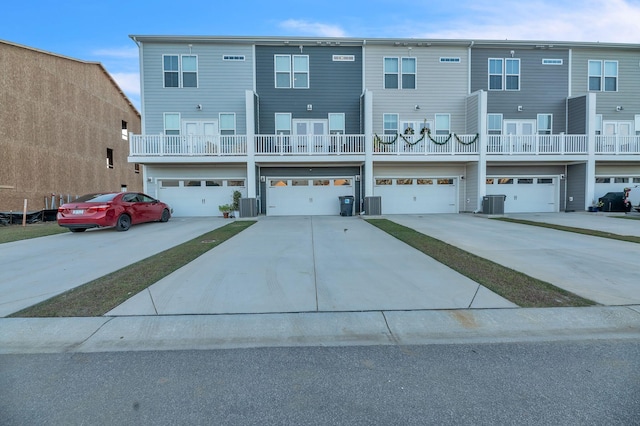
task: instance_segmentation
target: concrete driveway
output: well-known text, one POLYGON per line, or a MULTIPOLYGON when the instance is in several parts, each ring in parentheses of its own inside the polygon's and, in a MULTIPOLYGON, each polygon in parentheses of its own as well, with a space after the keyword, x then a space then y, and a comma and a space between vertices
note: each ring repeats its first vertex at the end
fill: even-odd
POLYGON ((205 233, 227 223, 223 219, 211 218, 204 219, 172 218, 168 223, 147 223, 134 226, 125 232, 119 232, 114 229, 94 229, 81 233, 66 233, 40 238, 0 244, 0 316, 3 317, 71 289, 205 233))
POLYGON ((279 313, 306 312, 331 312, 516 307, 512 303, 381 231, 357 217, 323 216, 261 217, 256 224, 130 299, 106 315, 113 316, 146 315, 279 313))

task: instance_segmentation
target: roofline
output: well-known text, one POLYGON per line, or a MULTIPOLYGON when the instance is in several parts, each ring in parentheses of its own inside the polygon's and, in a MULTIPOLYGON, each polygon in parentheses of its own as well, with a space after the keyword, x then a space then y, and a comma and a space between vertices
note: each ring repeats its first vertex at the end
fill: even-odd
POLYGON ((598 47, 632 49, 640 49, 640 44, 604 42, 590 42, 543 40, 496 40, 474 39, 444 39, 410 38, 379 38, 327 37, 271 36, 227 36, 169 35, 128 35, 135 43, 144 42, 170 42, 213 43, 246 44, 251 43, 269 45, 279 44, 306 45, 365 45, 369 44, 382 45, 414 46, 459 45, 463 46, 504 47, 551 48, 589 48, 598 47))
POLYGON ((94 61, 86 61, 70 57, 52 52, 39 49, 0 39, 0 43, 24 49, 39 53, 45 54, 50 56, 54 56, 63 59, 68 60, 87 65, 95 65, 101 68, 101 69, 118 91, 132 108, 139 117, 141 117, 141 114, 135 106, 113 78, 102 64, 102 63, 94 61))

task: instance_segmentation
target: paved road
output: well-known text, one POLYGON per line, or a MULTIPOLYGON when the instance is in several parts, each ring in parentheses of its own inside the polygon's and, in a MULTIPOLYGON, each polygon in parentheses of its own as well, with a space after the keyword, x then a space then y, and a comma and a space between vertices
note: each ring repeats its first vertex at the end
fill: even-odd
POLYGON ((146 425, 169 424, 211 425, 257 425, 272 424, 295 425, 486 425, 507 424, 530 425, 636 425, 640 416, 640 339, 622 341, 610 339, 595 341, 446 345, 237 349, 233 350, 177 351, 0 356, 0 414, 4 426, 44 424, 53 425, 91 424, 146 425))

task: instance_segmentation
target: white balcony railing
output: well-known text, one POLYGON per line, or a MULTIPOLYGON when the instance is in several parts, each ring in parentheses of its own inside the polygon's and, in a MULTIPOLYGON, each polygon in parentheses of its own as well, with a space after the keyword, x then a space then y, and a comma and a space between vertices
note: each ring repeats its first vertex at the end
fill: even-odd
POLYGON ((364 135, 256 135, 256 155, 330 155, 353 154, 364 154, 365 140, 364 135))
MULTIPOLYGON (((164 157, 179 156, 247 156, 247 135, 202 136, 130 135, 130 156, 164 157)), ((257 135, 254 140, 256 156, 276 156, 363 155, 365 151, 365 135, 257 135)), ((372 137, 372 151, 374 156, 404 155, 425 155, 429 156, 452 155, 478 155, 482 138, 477 135, 376 135, 372 137)), ((584 135, 561 135, 489 135, 485 137, 487 155, 584 155, 588 153, 588 137, 584 135)), ((598 155, 640 155, 640 136, 607 136, 597 135, 593 152, 598 155)))
POLYGON ((533 155, 538 155, 553 154, 557 155, 568 154, 587 154, 587 135, 487 135, 487 155, 516 155, 520 154, 533 155))
POLYGON ((399 135, 374 135, 373 142, 373 155, 469 155, 478 154, 479 139, 478 135, 399 135))
POLYGON ((632 136, 625 136, 615 135, 611 136, 599 135, 596 138, 596 148, 595 150, 596 154, 611 154, 615 155, 636 154, 640 154, 640 135, 632 136))
POLYGON ((246 155, 247 151, 247 137, 244 135, 222 135, 216 136, 194 135, 132 135, 130 139, 130 156, 227 156, 246 155))

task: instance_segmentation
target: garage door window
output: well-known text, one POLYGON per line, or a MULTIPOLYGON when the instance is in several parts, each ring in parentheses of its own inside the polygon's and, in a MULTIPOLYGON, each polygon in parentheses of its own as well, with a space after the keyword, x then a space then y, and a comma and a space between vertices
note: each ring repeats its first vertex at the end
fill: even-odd
POLYGON ((515 181, 511 178, 501 178, 499 179, 498 180, 498 184, 513 184, 514 182, 515 181))
POLYGON ((351 186, 351 179, 335 179, 334 182, 334 186, 351 186))
POLYGON ((553 178, 538 178, 537 182, 539 183, 537 184, 552 184, 553 182, 553 178))
POLYGON ((519 178, 518 180, 518 184, 533 184, 534 181, 533 178, 519 178))
POLYGON ((418 179, 417 180, 417 184, 420 185, 432 185, 433 183, 433 179, 429 179, 422 178, 418 179))
POLYGON ((329 186, 330 184, 330 180, 326 179, 317 179, 313 181, 313 185, 316 186, 329 186))
POLYGON ((601 177, 597 177, 595 183, 610 183, 611 179, 612 178, 607 177, 605 178, 601 177))
POLYGON ((440 185, 452 185, 453 183, 453 179, 451 178, 440 178, 437 180, 437 184, 440 185))
POLYGON ((208 187, 215 187, 222 186, 222 180, 207 180, 206 182, 205 180, 205 185, 208 187))
POLYGON ((178 187, 179 185, 179 181, 177 180, 162 180, 160 184, 162 189, 163 188, 174 187, 178 187))
POLYGON ((382 186, 386 185, 390 185, 392 184, 392 180, 390 179, 376 179, 376 185, 382 186))
POLYGON ((285 180, 270 180, 270 186, 273 187, 281 187, 288 186, 288 182, 285 180))
POLYGON ((201 185, 201 181, 192 180, 190 181, 185 181, 185 185, 183 186, 190 187, 200 187, 201 185))
POLYGON ((245 185, 245 181, 243 180, 228 180, 227 182, 227 186, 238 187, 244 187, 245 185))
POLYGON ((396 182, 397 185, 412 185, 413 183, 413 179, 405 178, 401 179, 397 179, 396 182))
POLYGON ((309 181, 307 180, 294 179, 293 181, 292 179, 292 186, 309 186, 309 181))
POLYGON ((626 183, 628 182, 628 178, 624 177, 625 178, 617 177, 615 178, 614 179, 614 183, 626 183))

